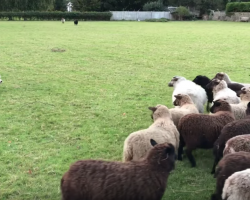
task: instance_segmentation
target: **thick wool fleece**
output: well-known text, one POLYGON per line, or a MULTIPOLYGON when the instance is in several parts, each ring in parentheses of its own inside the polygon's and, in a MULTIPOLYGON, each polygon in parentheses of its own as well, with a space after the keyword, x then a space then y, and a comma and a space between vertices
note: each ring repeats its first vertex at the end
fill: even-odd
POLYGON ((236 136, 228 140, 225 146, 225 148, 223 152, 223 156, 227 155, 228 154, 237 152, 241 151, 248 152, 250 153, 250 131, 249 134, 245 135, 242 135, 236 136))
POLYGON ((175 160, 175 154, 173 145, 167 143, 155 145, 150 151, 146 158, 140 161, 136 161, 124 163, 120 162, 112 162, 97 160, 84 160, 78 161, 72 165, 62 178, 61 182, 62 200, 137 200, 161 200, 167 185, 167 181, 170 171, 174 170, 175 160))
POLYGON ((131 133, 126 139, 124 143, 123 154, 123 161, 128 161, 135 160, 133 161, 139 160, 145 157, 148 152, 152 147, 150 143, 150 138, 154 139, 157 143, 162 143, 166 142, 171 143, 175 147, 176 153, 178 152, 179 142, 179 133, 171 118, 171 115, 169 110, 166 106, 162 105, 156 105, 158 106, 151 108, 154 109, 153 118, 154 122, 149 128, 131 133))

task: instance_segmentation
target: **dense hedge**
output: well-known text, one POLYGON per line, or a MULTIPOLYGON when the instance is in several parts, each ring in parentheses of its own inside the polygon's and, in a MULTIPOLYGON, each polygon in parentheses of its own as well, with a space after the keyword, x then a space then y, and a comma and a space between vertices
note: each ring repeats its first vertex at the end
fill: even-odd
POLYGON ((0 12, 0 19, 15 20, 61 20, 59 19, 64 18, 67 20, 77 19, 80 20, 86 20, 105 21, 109 21, 111 16, 112 16, 112 13, 108 12, 42 12, 34 11, 30 11, 28 12, 0 12))
POLYGON ((226 7, 226 11, 227 13, 234 12, 250 12, 250 2, 234 2, 230 3, 227 3, 226 7))

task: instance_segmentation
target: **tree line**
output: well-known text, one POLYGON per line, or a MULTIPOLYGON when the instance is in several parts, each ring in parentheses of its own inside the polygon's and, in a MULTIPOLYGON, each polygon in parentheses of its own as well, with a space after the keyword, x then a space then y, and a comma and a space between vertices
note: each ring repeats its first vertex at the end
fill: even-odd
MULTIPOLYGON (((171 6, 183 6, 196 9, 201 11, 201 13, 205 13, 209 9, 215 10, 219 9, 220 10, 225 9, 226 4, 229 0, 70 0, 73 4, 73 9, 76 11, 86 11, 84 12, 93 11, 101 12, 106 11, 134 11, 143 10, 143 6, 151 2, 156 2, 161 3, 164 7, 171 6)), ((66 4, 70 1, 66 0, 0 0, 0 11, 66 11, 66 4)))

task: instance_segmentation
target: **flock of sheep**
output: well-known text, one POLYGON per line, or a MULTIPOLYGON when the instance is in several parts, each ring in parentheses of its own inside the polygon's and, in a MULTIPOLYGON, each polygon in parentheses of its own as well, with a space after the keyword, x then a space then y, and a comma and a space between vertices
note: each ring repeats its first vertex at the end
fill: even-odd
POLYGON ((231 81, 228 75, 222 72, 217 74, 211 80, 205 76, 199 75, 192 81, 180 76, 174 76, 167 86, 174 88, 172 96, 172 102, 175 107, 170 109, 163 105, 158 105, 154 107, 148 107, 152 112, 153 123, 146 129, 137 131, 130 134, 124 141, 123 154, 123 162, 115 162, 99 160, 81 160, 72 164, 69 169, 63 176, 61 180, 61 186, 62 200, 148 200, 161 200, 166 189, 168 177, 170 173, 175 167, 175 160, 181 161, 185 149, 185 153, 193 168, 197 165, 194 157, 191 152, 196 149, 209 149, 213 148, 214 162, 212 168, 212 173, 216 179, 216 192, 211 196, 211 200, 250 200, 250 84, 239 83, 231 81), (204 114, 204 105, 207 103, 206 107, 209 114, 204 114))
POLYGON ((180 76, 174 76, 167 86, 175 88, 172 95, 172 100, 175 107, 170 109, 163 105, 158 105, 154 107, 149 107, 152 113, 153 124, 146 129, 137 131, 130 134, 126 139, 124 143, 123 154, 123 162, 113 162, 98 160, 81 160, 71 165, 69 169, 63 176, 61 180, 61 184, 62 200, 115 200, 159 200, 163 197, 166 187, 169 174, 175 167, 175 160, 182 160, 183 151, 186 146, 185 153, 193 168, 197 165, 194 157, 192 151, 199 148, 204 149, 209 149, 213 148, 214 162, 211 173, 217 178, 216 192, 210 196, 212 200, 250 200, 250 84, 239 83, 231 81, 228 75, 224 73, 218 73, 211 80, 205 76, 198 76, 192 81, 180 76), (209 114, 203 114, 206 102, 206 107, 209 114))

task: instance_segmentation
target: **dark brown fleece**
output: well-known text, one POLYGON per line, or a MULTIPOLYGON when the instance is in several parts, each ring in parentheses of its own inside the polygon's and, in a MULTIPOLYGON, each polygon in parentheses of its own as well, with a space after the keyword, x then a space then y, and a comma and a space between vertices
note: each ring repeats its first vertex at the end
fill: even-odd
POLYGON ((224 157, 223 158, 219 163, 216 171, 215 176, 217 178, 216 185, 216 193, 211 196, 211 200, 221 200, 222 191, 224 186, 225 180, 234 173, 240 171, 250 168, 250 153, 246 152, 237 152, 235 153, 229 154, 224 157))
POLYGON ((221 133, 217 140, 215 141, 213 149, 214 158, 214 166, 212 172, 213 173, 214 173, 216 165, 223 156, 223 151, 225 147, 227 141, 232 138, 239 135, 243 135, 250 134, 250 118, 248 117, 249 118, 242 119, 228 123, 226 126, 225 125, 221 131, 221 133))
POLYGON ((203 114, 190 114, 183 117, 181 119, 178 126, 178 129, 180 133, 180 146, 178 155, 180 160, 182 160, 181 154, 184 146, 186 145, 186 154, 192 165, 194 167, 196 164, 195 160, 192 154, 192 151, 198 148, 208 149, 213 147, 214 142, 216 141, 220 134, 221 129, 227 124, 235 120, 230 106, 227 102, 220 100, 216 100, 210 111, 215 114, 211 115, 203 114))
POLYGON ((121 163, 122 162, 112 162, 97 160, 82 160, 72 164, 69 170, 64 175, 61 181, 62 200, 160 200, 162 197, 166 188, 167 181, 170 171, 174 169, 175 154, 173 145, 165 143, 166 144, 158 144, 150 151, 145 159, 141 161, 121 163))

